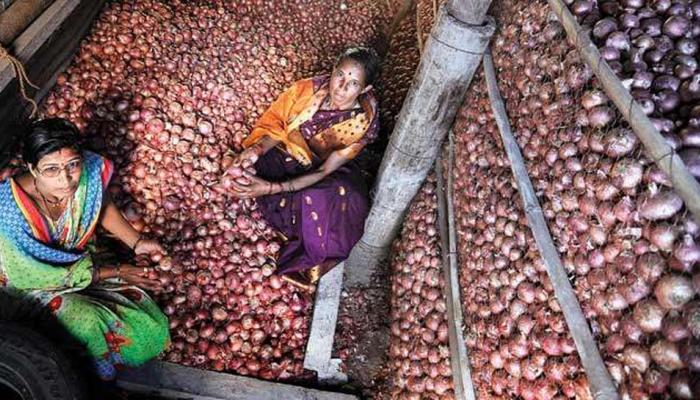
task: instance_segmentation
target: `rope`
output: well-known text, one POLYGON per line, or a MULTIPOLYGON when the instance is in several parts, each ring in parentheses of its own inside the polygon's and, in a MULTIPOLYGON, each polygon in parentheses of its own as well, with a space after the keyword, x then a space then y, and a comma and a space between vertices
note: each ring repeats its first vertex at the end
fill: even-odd
POLYGON ((21 95, 32 107, 30 118, 34 116, 38 108, 37 103, 27 95, 26 91, 25 84, 35 89, 39 89, 39 87, 33 84, 28 77, 24 67, 21 62, 11 55, 4 47, 0 45, 0 61, 7 60, 13 68, 18 82, 21 95))

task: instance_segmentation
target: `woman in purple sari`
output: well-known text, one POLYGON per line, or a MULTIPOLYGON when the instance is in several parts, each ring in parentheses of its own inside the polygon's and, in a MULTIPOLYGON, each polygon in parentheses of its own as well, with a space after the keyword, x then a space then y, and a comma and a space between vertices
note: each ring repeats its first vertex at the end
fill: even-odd
POLYGON ((378 72, 379 60, 370 48, 350 48, 340 56, 331 74, 298 81, 282 94, 260 118, 250 135, 243 143, 245 150, 238 157, 238 164, 246 160, 253 163, 258 176, 249 175, 250 185, 233 184, 234 196, 241 198, 256 198, 265 218, 288 238, 280 252, 278 272, 287 280, 299 286, 310 289, 320 276, 345 259, 363 234, 365 220, 369 210, 368 190, 359 169, 352 160, 370 143, 375 140, 379 129, 377 103, 372 91, 372 84, 378 72))

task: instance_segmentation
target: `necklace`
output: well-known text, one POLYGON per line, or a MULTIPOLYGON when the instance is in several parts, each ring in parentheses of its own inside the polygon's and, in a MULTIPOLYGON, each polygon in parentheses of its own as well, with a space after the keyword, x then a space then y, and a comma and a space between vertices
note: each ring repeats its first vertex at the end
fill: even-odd
POLYGON ((51 201, 46 198, 43 193, 39 190, 35 178, 34 180, 34 186, 36 191, 41 198, 43 203, 43 207, 47 213, 50 218, 55 221, 60 217, 60 213, 58 218, 54 218, 53 212, 58 211, 62 211, 56 207, 62 207, 64 202, 66 198, 60 199, 57 201, 51 201))

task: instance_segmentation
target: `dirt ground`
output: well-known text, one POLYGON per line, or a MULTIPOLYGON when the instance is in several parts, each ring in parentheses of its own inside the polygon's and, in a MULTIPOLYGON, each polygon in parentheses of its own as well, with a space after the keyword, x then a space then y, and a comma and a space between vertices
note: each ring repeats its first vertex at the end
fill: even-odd
POLYGON ((365 399, 384 399, 388 386, 387 353, 389 345, 390 282, 387 264, 379 268, 379 273, 373 277, 371 285, 367 287, 344 289, 342 293, 335 340, 334 356, 343 360, 343 369, 348 375, 349 381, 346 388, 360 394, 365 399))

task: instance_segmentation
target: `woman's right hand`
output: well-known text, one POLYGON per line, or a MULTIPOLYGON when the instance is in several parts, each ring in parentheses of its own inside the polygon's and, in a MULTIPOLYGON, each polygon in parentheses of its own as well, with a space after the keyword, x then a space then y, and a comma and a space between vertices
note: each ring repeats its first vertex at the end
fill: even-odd
POLYGON ((162 288, 160 281, 148 278, 149 273, 153 268, 143 268, 128 264, 122 264, 118 267, 101 267, 99 274, 99 280, 114 278, 120 279, 129 284, 148 290, 156 292, 160 291, 162 288))
POLYGON ((231 158, 224 160, 223 165, 225 170, 224 175, 230 174, 233 168, 241 169, 245 169, 249 168, 257 162, 259 155, 259 149, 257 145, 255 145, 245 149, 239 154, 235 158, 231 158))
POLYGON ((161 290, 162 286, 159 280, 150 279, 148 276, 152 268, 144 267, 145 268, 138 267, 128 264, 122 264, 120 267, 120 278, 128 283, 146 290, 157 292, 161 290))

